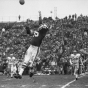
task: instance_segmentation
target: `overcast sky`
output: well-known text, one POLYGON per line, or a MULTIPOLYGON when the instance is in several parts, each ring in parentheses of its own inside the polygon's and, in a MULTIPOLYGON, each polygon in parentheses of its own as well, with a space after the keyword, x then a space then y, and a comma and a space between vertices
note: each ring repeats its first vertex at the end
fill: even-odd
POLYGON ((24 5, 20 5, 19 2, 19 0, 0 0, 0 21, 3 21, 1 20, 6 21, 4 20, 8 21, 6 20, 10 21, 8 20, 12 21, 13 20, 18 20, 18 15, 21 15, 22 19, 21 17, 21 20, 26 20, 24 19, 30 18, 35 20, 38 19, 38 11, 41 11, 42 13, 43 18, 45 16, 47 17, 52 15, 53 19, 56 14, 59 18, 62 18, 69 15, 77 13, 77 15, 83 14, 84 15, 88 15, 88 0, 25 0, 25 4, 24 5), (50 13, 52 10, 52 14, 50 13))

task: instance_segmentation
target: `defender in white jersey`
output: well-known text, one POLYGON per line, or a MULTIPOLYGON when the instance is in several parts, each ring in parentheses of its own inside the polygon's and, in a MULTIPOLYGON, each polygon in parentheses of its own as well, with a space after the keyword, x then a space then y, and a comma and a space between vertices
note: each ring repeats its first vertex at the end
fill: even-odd
POLYGON ((15 65, 15 58, 12 53, 8 58, 7 56, 7 61, 8 65, 7 69, 10 74, 11 78, 12 78, 15 71, 14 67, 15 65))
POLYGON ((74 74, 76 78, 77 81, 78 78, 78 74, 79 66, 80 62, 82 65, 82 61, 81 54, 79 53, 76 52, 78 51, 73 51, 73 54, 70 55, 70 63, 72 66, 74 70, 74 74))

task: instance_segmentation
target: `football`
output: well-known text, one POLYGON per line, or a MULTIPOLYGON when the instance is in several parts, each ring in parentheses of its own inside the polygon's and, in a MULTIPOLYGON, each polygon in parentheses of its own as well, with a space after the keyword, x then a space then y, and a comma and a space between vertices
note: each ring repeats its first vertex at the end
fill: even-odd
POLYGON ((19 3, 22 5, 26 4, 25 3, 25 1, 23 0, 19 0, 19 3))

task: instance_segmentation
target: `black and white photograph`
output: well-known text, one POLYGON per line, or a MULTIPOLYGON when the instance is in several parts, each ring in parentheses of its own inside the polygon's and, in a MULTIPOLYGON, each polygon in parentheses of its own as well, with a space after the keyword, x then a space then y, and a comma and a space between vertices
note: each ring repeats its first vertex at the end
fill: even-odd
POLYGON ((88 0, 0 0, 0 88, 88 88, 88 0))

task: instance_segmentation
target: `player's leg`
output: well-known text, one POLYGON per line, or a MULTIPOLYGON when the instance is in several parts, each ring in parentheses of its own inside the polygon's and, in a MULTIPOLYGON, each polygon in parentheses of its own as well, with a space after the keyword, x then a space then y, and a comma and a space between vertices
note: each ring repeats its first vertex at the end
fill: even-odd
POLYGON ((77 65, 74 65, 74 75, 77 81, 78 76, 77 73, 77 65))
POLYGON ((26 68, 27 65, 29 61, 29 59, 31 56, 32 55, 28 56, 30 55, 25 55, 25 57, 22 65, 19 70, 19 75, 23 76, 22 75, 23 73, 25 68, 26 68))
POLYGON ((11 78, 13 78, 13 72, 14 68, 13 70, 13 64, 11 64, 11 78))
POLYGON ((33 60, 33 53, 36 52, 36 48, 31 45, 28 49, 25 55, 23 63, 21 67, 20 68, 18 75, 19 77, 17 78, 22 78, 22 73, 23 75, 24 70, 29 63, 30 63, 30 64, 32 68, 33 60))
POLYGON ((13 77, 18 78, 22 78, 22 73, 23 75, 24 70, 26 67, 29 61, 29 60, 31 57, 32 48, 30 47, 29 47, 25 55, 24 60, 21 66, 20 66, 18 74, 13 77))
MULTIPOLYGON (((17 78, 22 78, 22 73, 23 75, 24 70, 29 63, 31 64, 29 65, 32 69, 33 63, 37 53, 38 47, 33 46, 31 45, 28 49, 25 55, 25 57, 22 65, 17 76, 14 77, 17 78)), ((33 76, 33 73, 30 73, 31 77, 33 76)))
POLYGON ((39 47, 33 47, 32 57, 31 58, 29 62, 30 64, 29 68, 30 66, 29 71, 29 75, 31 78, 34 74, 34 69, 33 65, 34 61, 39 53, 39 47))
POLYGON ((78 78, 78 72, 79 66, 77 65, 79 64, 75 65, 75 77, 77 81, 78 78))
POLYGON ((75 75, 75 66, 76 65, 72 64, 72 74, 75 75))
POLYGON ((7 77, 9 77, 11 73, 11 64, 8 63, 7 70, 7 77))

